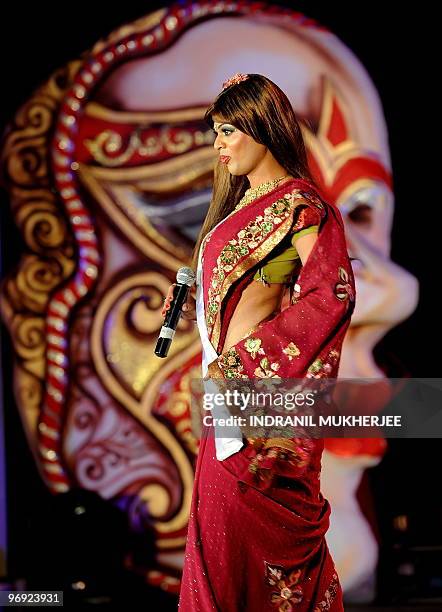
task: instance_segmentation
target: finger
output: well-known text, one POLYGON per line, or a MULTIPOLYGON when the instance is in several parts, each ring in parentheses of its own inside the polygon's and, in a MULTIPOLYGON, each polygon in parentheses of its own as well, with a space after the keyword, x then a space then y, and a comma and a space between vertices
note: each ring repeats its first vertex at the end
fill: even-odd
POLYGON ((170 310, 171 306, 169 297, 166 297, 165 300, 161 313, 164 318, 169 310, 170 310))
POLYGON ((194 310, 189 310, 191 311, 184 312, 182 313, 182 317, 187 320, 196 320, 196 311, 194 310))

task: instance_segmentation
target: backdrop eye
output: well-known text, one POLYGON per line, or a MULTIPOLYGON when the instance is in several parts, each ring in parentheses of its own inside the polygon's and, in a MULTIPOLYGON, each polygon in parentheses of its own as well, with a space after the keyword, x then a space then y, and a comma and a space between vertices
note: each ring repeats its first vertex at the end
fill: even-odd
POLYGON ((372 220, 372 207, 365 203, 358 203, 347 215, 350 220, 355 223, 362 224, 370 224, 372 220))

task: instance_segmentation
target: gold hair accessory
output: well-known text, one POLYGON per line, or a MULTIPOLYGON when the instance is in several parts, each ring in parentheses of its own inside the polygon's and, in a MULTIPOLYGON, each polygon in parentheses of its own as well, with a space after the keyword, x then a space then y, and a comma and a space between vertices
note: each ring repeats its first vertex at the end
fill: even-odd
POLYGON ((229 79, 223 83, 223 90, 224 90, 232 85, 237 84, 248 79, 250 75, 241 73, 237 73, 229 79))

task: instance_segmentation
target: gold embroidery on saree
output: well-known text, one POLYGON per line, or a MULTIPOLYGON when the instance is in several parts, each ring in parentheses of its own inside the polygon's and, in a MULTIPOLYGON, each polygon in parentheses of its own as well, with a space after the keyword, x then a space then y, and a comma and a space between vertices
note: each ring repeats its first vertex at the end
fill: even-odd
POLYGON ((315 378, 317 379, 329 376, 337 362, 340 355, 340 352, 332 348, 325 359, 318 358, 313 361, 309 367, 307 373, 307 378, 315 378))
POLYGON ((335 286, 334 292, 337 298, 342 301, 351 300, 349 301, 354 301, 354 293, 353 288, 349 282, 349 275, 344 267, 340 266, 338 270, 338 274, 340 281, 335 286))
POLYGON ((291 612, 295 610, 294 606, 302 602, 303 598, 303 590, 299 584, 301 576, 301 569, 286 570, 283 566, 271 565, 265 561, 266 571, 266 581, 273 589, 270 596, 270 600, 273 606, 280 612, 291 612))
POLYGON ((299 356, 300 354, 300 349, 292 342, 291 342, 283 349, 283 353, 287 355, 289 360, 292 361, 293 359, 294 358, 299 356))
POLYGON ((324 599, 315 607, 314 612, 325 612, 330 610, 332 602, 333 602, 338 592, 338 587, 339 583, 337 574, 333 574, 331 582, 324 594, 324 599))
POLYGON ((255 359, 261 347, 261 343, 262 343, 261 339, 250 337, 252 338, 248 338, 244 344, 246 351, 250 353, 252 359, 255 359))
POLYGON ((254 370, 254 376, 260 378, 281 378, 276 373, 280 367, 280 363, 276 361, 271 363, 267 357, 262 358, 260 362, 260 366, 254 370))
POLYGON ((244 369, 242 364, 240 356, 237 351, 233 346, 225 353, 220 356, 217 361, 220 368, 223 372, 226 379, 238 379, 236 378, 246 379, 249 377, 242 373, 244 369))
POLYGON ((232 239, 222 250, 217 259, 217 264, 212 271, 212 278, 208 292, 206 323, 209 337, 216 348, 219 341, 221 324, 220 315, 220 306, 233 282, 239 278, 249 269, 264 258, 282 239, 288 232, 291 226, 294 212, 297 207, 305 201, 305 195, 296 189, 277 200, 264 210, 264 215, 259 215, 238 232, 236 239, 232 239), (280 225, 275 231, 274 227, 280 225))

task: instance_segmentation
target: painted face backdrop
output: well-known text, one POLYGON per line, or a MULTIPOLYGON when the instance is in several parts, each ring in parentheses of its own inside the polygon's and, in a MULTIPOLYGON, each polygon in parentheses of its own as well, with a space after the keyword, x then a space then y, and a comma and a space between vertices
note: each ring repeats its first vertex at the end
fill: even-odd
MULTIPOLYGON (((159 360, 152 354, 161 324, 161 301, 180 266, 186 265, 209 202, 215 153, 212 132, 202 120, 204 110, 219 92, 223 81, 236 72, 259 72, 274 80, 288 95, 304 123, 310 163, 325 197, 338 205, 343 213, 351 255, 359 259, 355 271, 359 299, 342 355, 340 375, 360 377, 382 376, 371 351, 384 334, 413 311, 417 298, 417 280, 390 260, 390 234, 394 204, 387 134, 379 98, 367 74, 355 57, 331 32, 292 10, 231 2, 228 6, 201 2, 157 11, 115 32, 78 60, 62 68, 19 110, 4 143, 3 159, 14 215, 26 245, 19 268, 4 281, 1 299, 2 315, 11 332, 15 353, 15 392, 28 439, 46 484, 56 494, 76 485, 98 493, 106 500, 125 508, 132 522, 155 534, 157 567, 148 572, 147 579, 177 593, 192 486, 192 465, 199 446, 190 429, 189 379, 200 376, 200 346, 196 327, 182 320, 167 360, 159 360)), ((344 476, 379 461, 385 449, 384 440, 330 443, 324 462, 323 486, 333 508, 329 540, 344 587, 354 587, 376 564, 376 544, 360 512, 353 504, 354 488, 344 476), (353 520, 354 530, 362 535, 350 543, 343 541, 340 530, 345 520, 353 520), (350 571, 339 565, 349 546, 355 561, 350 571)))

